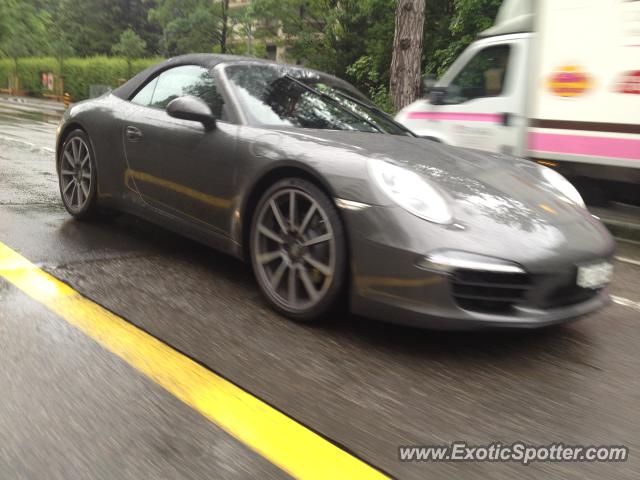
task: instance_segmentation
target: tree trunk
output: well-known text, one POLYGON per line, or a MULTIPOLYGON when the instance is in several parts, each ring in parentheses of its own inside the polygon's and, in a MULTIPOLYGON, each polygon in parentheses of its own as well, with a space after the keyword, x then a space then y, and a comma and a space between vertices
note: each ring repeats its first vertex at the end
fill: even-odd
POLYGON ((398 0, 395 22, 395 31, 391 69, 390 92, 394 106, 398 110, 412 102, 418 97, 420 90, 422 45, 425 14, 425 0, 398 0))
POLYGON ((229 0, 221 0, 222 16, 222 24, 220 40, 220 45, 221 53, 226 53, 227 49, 228 24, 229 0))

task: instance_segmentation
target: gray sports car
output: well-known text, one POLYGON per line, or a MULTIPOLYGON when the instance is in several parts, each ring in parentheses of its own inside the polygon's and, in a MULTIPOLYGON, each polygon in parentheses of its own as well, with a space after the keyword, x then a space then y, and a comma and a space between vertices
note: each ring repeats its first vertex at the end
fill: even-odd
POLYGON ((588 212, 575 188, 555 171, 525 160, 440 145, 417 137, 371 104, 356 88, 332 76, 304 68, 240 57, 217 55, 189 55, 171 59, 141 73, 111 93, 70 107, 58 129, 57 164, 62 201, 71 215, 84 220, 119 210, 140 216, 251 262, 260 289, 274 309, 295 320, 310 321, 325 317, 346 304, 355 313, 387 321, 437 328, 538 327, 563 322, 600 309, 609 301, 605 288, 611 277, 614 242, 601 223, 588 212))

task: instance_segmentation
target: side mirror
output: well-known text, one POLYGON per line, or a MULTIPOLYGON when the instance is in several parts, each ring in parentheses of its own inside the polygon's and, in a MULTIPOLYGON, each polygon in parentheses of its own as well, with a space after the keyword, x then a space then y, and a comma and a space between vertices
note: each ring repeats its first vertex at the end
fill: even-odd
POLYGON ((166 110, 167 114, 172 117, 192 121, 196 121, 202 123, 207 130, 214 129, 216 120, 209 106, 200 98, 193 96, 182 96, 173 100, 167 105, 166 110))
POLYGON ((427 98, 432 89, 436 86, 437 81, 436 77, 432 74, 427 74, 422 79, 421 90, 421 94, 422 98, 427 98))
POLYGON ((446 87, 433 87, 429 93, 428 98, 429 102, 434 105, 441 105, 445 104, 445 98, 447 94, 447 90, 446 87))

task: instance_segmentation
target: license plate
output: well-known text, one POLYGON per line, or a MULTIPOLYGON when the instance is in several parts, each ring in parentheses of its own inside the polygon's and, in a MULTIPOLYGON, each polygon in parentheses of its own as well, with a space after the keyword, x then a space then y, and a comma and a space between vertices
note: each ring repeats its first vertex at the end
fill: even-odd
POLYGON ((600 288, 608 284, 611 280, 613 272, 613 265, 607 262, 603 262, 595 264, 578 267, 577 283, 581 288, 595 289, 600 288))

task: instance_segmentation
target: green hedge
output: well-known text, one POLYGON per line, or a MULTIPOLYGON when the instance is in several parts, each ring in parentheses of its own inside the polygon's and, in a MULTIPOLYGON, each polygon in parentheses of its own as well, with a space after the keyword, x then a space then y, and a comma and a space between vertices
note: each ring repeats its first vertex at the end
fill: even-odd
MULTIPOLYGON (((128 77, 127 61, 122 58, 97 56, 85 58, 69 58, 64 61, 65 91, 69 93, 75 101, 89 98, 90 85, 108 85, 115 88, 128 77)), ((42 89, 40 72, 53 72, 56 76, 60 74, 60 69, 58 61, 51 57, 19 58, 17 70, 21 90, 32 96, 40 96, 48 91, 42 89)), ((9 84, 9 79, 13 74, 15 66, 12 59, 0 59, 0 88, 6 88, 9 84)), ((162 59, 157 58, 138 59, 132 62, 132 76, 162 59)))

